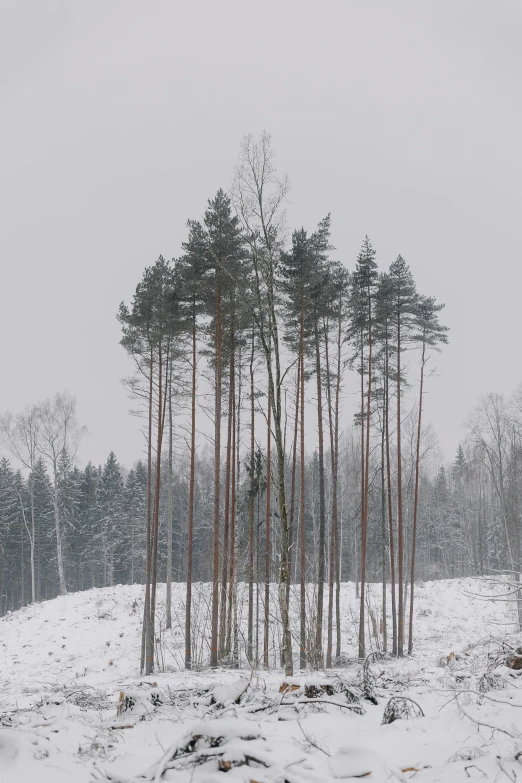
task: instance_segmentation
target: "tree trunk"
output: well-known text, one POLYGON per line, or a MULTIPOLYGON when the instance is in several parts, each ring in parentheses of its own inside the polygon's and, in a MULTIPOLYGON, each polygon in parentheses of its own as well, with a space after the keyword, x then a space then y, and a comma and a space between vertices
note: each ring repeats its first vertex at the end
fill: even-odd
POLYGON ((403 567, 404 563, 403 540, 403 514, 402 491, 402 463, 401 440, 401 329, 400 316, 399 314, 397 326, 397 513, 398 517, 397 532, 398 558, 398 637, 397 653, 399 657, 403 657, 404 651, 404 594, 403 590, 404 586, 403 567))
POLYGON ((383 647, 383 652, 387 653, 387 616, 386 565, 386 499, 385 476, 385 437, 384 408, 383 411, 383 416, 381 438, 381 505, 382 537, 382 625, 383 647))
POLYGON ((315 646, 315 668, 323 668, 323 613, 325 569, 325 502, 324 469, 324 449, 321 370, 319 335, 316 316, 315 324, 316 364, 317 388, 318 441, 319 477, 319 502, 320 508, 319 531, 318 574, 317 619, 315 646))
POLYGON ((325 351, 330 439, 332 482, 332 514, 330 540, 329 567, 329 590, 326 668, 331 668, 333 664, 333 618, 334 596, 334 585, 336 569, 337 517, 338 513, 337 506, 337 460, 338 438, 338 414, 340 383, 342 334, 341 329, 341 302, 339 302, 339 314, 337 344, 337 370, 335 396, 335 402, 332 401, 331 378, 328 344, 328 327, 325 327, 325 351))
POLYGON ((54 478, 53 501, 55 525, 55 530, 57 549, 57 560, 59 581, 60 595, 66 595, 67 593, 64 570, 62 548, 61 525, 58 492, 58 482, 57 469, 55 466, 54 473, 54 478))
POLYGON ((413 621, 414 599, 415 569, 417 526, 418 503, 419 489, 419 473, 422 411, 425 358, 425 353, 426 345, 423 341, 421 365, 419 401, 419 407, 417 429, 416 458, 415 465, 415 482, 414 499, 413 522, 412 540, 411 563, 410 590, 409 633, 408 646, 408 652, 411 656, 413 649, 413 621))
POLYGON ((172 623, 172 539, 173 517, 173 432, 172 405, 172 357, 171 357, 169 374, 168 407, 169 412, 168 417, 169 434, 168 453, 167 522, 167 559, 166 568, 167 572, 166 577, 166 628, 170 630, 172 623))
POLYGON ((265 533, 265 584, 264 627, 264 636, 263 665, 267 670, 269 667, 269 616, 270 594, 270 533, 271 511, 271 415, 272 411, 271 404, 271 391, 269 385, 268 392, 267 433, 267 457, 266 498, 265 533))
POLYGON ((218 620, 219 598, 219 539, 220 517, 220 463, 221 459, 220 450, 221 424, 221 380, 222 370, 221 366, 222 336, 221 289, 221 285, 218 281, 217 293, 216 346, 215 387, 215 428, 214 451, 214 520, 213 543, 213 577, 211 623, 211 650, 210 663, 211 667, 218 667, 218 620))
POLYGON ((391 600, 392 620, 392 654, 397 656, 397 618, 396 595, 395 562, 395 553, 393 523, 393 512, 392 491, 391 468, 390 441, 389 430, 389 377, 388 354, 388 344, 386 337, 385 390, 385 415, 386 449, 387 487, 388 505, 389 541, 390 565, 391 600))
POLYGON ((225 472, 224 524, 223 539, 222 571, 221 588, 219 640, 220 658, 225 655, 226 642, 227 612, 227 589, 228 567, 229 528, 230 516, 230 500, 231 488, 230 484, 231 476, 231 459, 233 428, 233 384, 232 353, 230 359, 229 395, 228 415, 227 430, 227 452, 225 472))
POLYGON ((142 673, 146 670, 147 646, 147 640, 149 631, 150 609, 151 554, 152 522, 152 428, 153 406, 153 350, 151 346, 149 358, 149 383, 148 406, 148 429, 147 452, 147 524, 146 547, 146 578, 142 635, 141 668, 142 673))
POLYGON ((35 557, 35 546, 36 542, 35 535, 35 519, 34 496, 33 482, 30 480, 30 491, 31 513, 31 524, 30 547, 31 569, 31 589, 32 603, 35 603, 36 599, 36 580, 35 557))
POLYGON ((300 385, 301 402, 300 433, 300 668, 305 669, 307 664, 306 643, 306 538, 305 515, 305 420, 304 391, 305 387, 304 368, 303 323, 303 314, 301 317, 301 337, 300 360, 301 364, 300 385))
POLYGON ((247 653, 247 658, 250 665, 253 666, 253 642, 254 594, 254 536, 255 484, 255 402, 254 379, 254 352, 255 348, 254 337, 254 326, 252 326, 252 342, 250 364, 249 368, 250 374, 250 401, 251 405, 250 416, 250 484, 249 511, 249 577, 248 610, 247 653))
MULTIPOLYGON (((300 362, 298 361, 297 377, 296 382, 296 396, 295 411, 294 428, 292 448, 292 462, 291 485, 290 517, 289 524, 289 539, 290 543, 289 562, 289 570, 291 574, 291 549, 293 544, 295 515, 295 498, 296 476, 297 450, 297 446, 299 419, 300 378, 300 362)), ((287 604, 290 605, 290 580, 289 578, 287 589, 287 604)))
POLYGON ((187 557, 186 611, 185 616, 185 668, 190 670, 192 666, 191 608, 192 584, 193 549, 194 504, 195 496, 195 447, 196 425, 196 348, 197 344, 196 337, 196 303, 194 294, 193 299, 192 328, 192 382, 191 405, 191 432, 190 455, 189 502, 187 557))
POLYGON ((156 462, 154 496, 152 531, 151 576, 151 592, 150 607, 149 630, 147 648, 147 663, 145 673, 152 674, 154 667, 155 637, 155 618, 157 583, 157 563, 159 528, 160 491, 161 483, 161 466, 162 446, 165 422, 166 400, 166 395, 168 384, 169 352, 170 347, 167 351, 166 372, 167 377, 163 378, 163 350, 161 344, 158 353, 158 410, 157 433, 156 462))
POLYGON ((361 354, 360 373, 361 377, 360 394, 360 398, 361 412, 360 416, 361 436, 361 552, 360 563, 361 571, 360 592, 356 591, 356 596, 360 602, 359 633, 359 658, 364 658, 365 654, 365 607, 364 602, 363 571, 362 542, 364 537, 365 501, 365 420, 364 395, 364 344, 363 335, 361 331, 361 341, 360 348, 361 354))
MULTIPOLYGON (((227 656, 231 654, 233 646, 235 647, 234 640, 232 636, 235 603, 234 598, 235 568, 235 539, 236 535, 235 531, 236 511, 236 415, 235 392, 235 367, 234 360, 231 361, 231 377, 230 382, 232 398, 232 435, 231 478, 230 531, 230 563, 228 597, 228 615, 227 622, 226 643, 225 647, 227 656)), ((232 345, 232 355, 234 355, 234 345, 232 345)))
POLYGON ((365 614, 366 561, 369 489, 369 467, 371 400, 372 370, 372 339, 371 300, 369 299, 368 341, 369 343, 368 366, 368 379, 366 413, 366 432, 365 461, 364 490, 364 496, 362 522, 361 549, 361 583, 360 606, 359 645, 359 656, 361 659, 365 657, 365 630, 364 626, 365 614))

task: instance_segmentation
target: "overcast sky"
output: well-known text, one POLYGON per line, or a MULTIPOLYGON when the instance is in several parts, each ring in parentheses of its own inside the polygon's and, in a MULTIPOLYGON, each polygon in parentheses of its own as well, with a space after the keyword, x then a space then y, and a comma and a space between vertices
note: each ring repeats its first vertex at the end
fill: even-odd
POLYGON ((352 269, 363 236, 368 233, 384 268, 401 252, 412 268, 420 290, 447 304, 442 319, 451 328, 450 343, 436 363, 441 375, 429 381, 426 412, 450 458, 462 434, 462 423, 480 394, 492 389, 509 393, 522 379, 520 353, 522 74, 522 3, 518 0, 373 0, 167 0, 61 0, 0 0, 0 151, 1 365, 0 410, 20 408, 65 388, 77 396, 79 418, 91 431, 80 452, 82 460, 104 461, 111 448, 127 466, 142 454, 142 440, 120 381, 131 369, 119 342, 118 302, 130 299, 145 265, 179 254, 187 217, 201 217, 207 198, 229 185, 242 134, 270 130, 280 166, 292 179, 289 225, 311 228, 330 210, 336 256, 352 269))

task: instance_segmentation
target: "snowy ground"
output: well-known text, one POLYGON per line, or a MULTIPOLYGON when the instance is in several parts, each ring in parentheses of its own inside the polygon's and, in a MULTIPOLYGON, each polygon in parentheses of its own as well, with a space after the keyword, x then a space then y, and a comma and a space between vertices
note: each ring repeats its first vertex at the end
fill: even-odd
MULTIPOLYGON (((507 649, 518 647, 514 604, 506 600, 490 601, 485 597, 502 592, 502 588, 471 579, 431 582, 417 588, 416 655, 406 661, 372 660, 365 682, 378 703, 365 698, 362 667, 354 661, 356 603, 352 584, 342 585, 343 645, 347 668, 295 677, 292 692, 281 693, 282 671, 217 670, 188 673, 179 670, 184 642, 179 625, 161 638, 160 654, 165 672, 146 678, 138 676, 142 588, 123 586, 74 594, 20 610, 0 620, 0 783, 45 783, 142 780, 205 783, 220 781, 262 783, 367 779, 373 781, 434 781, 522 780, 522 674, 505 666, 507 649), (392 696, 399 707, 406 705, 422 717, 408 717, 383 725, 383 714, 392 696)), ((174 604, 182 616, 183 586, 177 586, 174 604)), ((196 611, 207 605, 203 588, 196 611)), ((380 590, 375 584, 372 601, 378 606, 380 590)))

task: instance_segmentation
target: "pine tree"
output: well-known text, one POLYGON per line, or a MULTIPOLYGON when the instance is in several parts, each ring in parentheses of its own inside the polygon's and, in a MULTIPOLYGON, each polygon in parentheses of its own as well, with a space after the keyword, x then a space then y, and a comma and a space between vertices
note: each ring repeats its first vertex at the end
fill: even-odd
MULTIPOLYGON (((205 239, 206 279, 208 288, 212 293, 207 302, 207 311, 211 319, 211 326, 209 330, 210 343, 213 351, 215 405, 214 410, 214 516, 213 543, 213 576, 211 618, 211 666, 218 666, 219 574, 221 453, 221 425, 224 340, 224 321, 228 314, 230 323, 230 312, 226 306, 227 292, 229 296, 229 307, 234 298, 233 292, 242 273, 244 257, 244 241, 238 217, 233 215, 230 198, 220 189, 214 199, 210 201, 204 217, 205 239)), ((227 555, 226 545, 223 556, 227 555)))
MULTIPOLYGON (((312 296, 313 262, 308 235, 303 227, 292 234, 292 250, 281 255, 281 264, 282 290, 285 295, 285 318, 286 324, 285 339, 295 354, 298 362, 298 375, 299 383, 296 394, 301 412, 300 425, 300 546, 300 668, 305 668, 307 663, 306 620, 306 547, 304 521, 305 511, 305 418, 304 414, 305 390, 305 356, 309 350, 307 333, 305 323, 312 296)), ((292 512, 290 516, 292 522, 292 512)))
POLYGON ((141 666, 147 675, 153 672, 154 664, 154 633, 156 598, 161 477, 161 462, 169 387, 170 365, 172 358, 172 344, 178 329, 176 281, 172 265, 160 256, 155 265, 146 269, 141 282, 137 286, 131 308, 121 303, 118 318, 122 326, 123 336, 120 342, 137 364, 137 373, 130 383, 131 392, 135 395, 146 399, 148 464, 146 589, 145 594, 141 666), (153 450, 155 455, 153 484, 153 450))
POLYGON ((329 589, 326 666, 330 669, 333 664, 333 627, 334 581, 336 579, 336 660, 340 657, 341 638, 340 625, 340 589, 339 566, 340 552, 335 552, 339 548, 338 525, 338 487, 340 398, 343 364, 342 349, 345 341, 344 334, 346 324, 349 277, 347 270, 340 263, 328 262, 328 284, 327 295, 329 299, 323 319, 325 354, 326 384, 330 441, 332 488, 332 498, 330 546, 329 589), (331 361, 329 345, 331 327, 334 333, 334 354, 331 361))
POLYGON ((178 263, 181 277, 181 287, 180 304, 185 317, 185 330, 189 336, 191 349, 189 362, 191 379, 190 388, 190 457, 189 480, 189 500, 187 530, 186 606, 185 613, 185 668, 192 669, 192 635, 191 626, 193 554, 195 494, 196 428, 197 363, 198 359, 197 350, 198 321, 203 308, 205 286, 202 281, 206 271, 206 233, 198 221, 188 221, 189 235, 187 242, 183 244, 184 253, 178 263))
MULTIPOLYGON (((384 438, 384 454, 381 446, 381 461, 382 481, 384 481, 384 496, 383 523, 385 524, 384 515, 387 513, 391 594, 392 624, 392 655, 397 655, 398 630, 397 625, 396 579, 395 560, 395 537, 393 521, 393 491, 392 486, 390 432, 390 384, 392 380, 391 358, 393 351, 394 315, 393 310, 392 291, 388 274, 380 274, 376 300, 375 325, 375 335, 377 351, 376 359, 382 375, 382 434, 384 438)), ((383 623, 385 618, 383 598, 383 623)), ((383 530, 383 548, 385 545, 383 530)), ((383 593, 385 596, 385 588, 383 584, 383 593)))
POLYGON ((399 255, 391 265, 389 271, 389 280, 396 355, 397 441, 397 546, 398 568, 398 632, 397 655, 402 658, 404 651, 404 545, 403 512, 402 450, 401 444, 402 422, 401 415, 402 373, 401 356, 407 346, 416 322, 417 306, 418 299, 413 277, 409 268, 403 258, 399 255))
POLYGON ((319 494, 319 535, 317 607, 314 658, 315 668, 320 668, 324 665, 323 654, 323 621, 324 599, 326 516, 324 448, 324 428, 322 346, 323 321, 330 315, 328 311, 331 304, 329 297, 328 272, 326 265, 328 253, 330 249, 330 217, 329 215, 320 222, 316 231, 310 236, 309 249, 313 271, 311 286, 311 305, 307 324, 314 350, 317 400, 318 446, 319 494))
POLYGON ((354 360, 359 362, 360 388, 361 464, 361 522, 360 579, 359 646, 359 656, 362 660, 365 656, 365 602, 367 531, 368 523, 370 439, 372 374, 374 357, 373 356, 375 304, 378 276, 377 265, 375 261, 375 252, 368 237, 366 236, 357 259, 356 266, 352 279, 351 301, 352 321, 350 335, 354 343, 354 360), (364 387, 365 374, 367 378, 366 394, 364 387))

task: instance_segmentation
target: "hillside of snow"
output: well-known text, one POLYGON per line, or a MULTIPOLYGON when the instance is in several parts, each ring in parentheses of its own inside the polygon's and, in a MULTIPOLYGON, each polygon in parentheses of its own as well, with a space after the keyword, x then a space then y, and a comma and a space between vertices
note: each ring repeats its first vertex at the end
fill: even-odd
MULTIPOLYGON (((364 778, 373 781, 418 781, 521 780, 522 772, 522 694, 519 670, 506 667, 511 652, 520 645, 514 602, 503 597, 505 587, 480 580, 462 579, 419 584, 416 593, 416 644, 414 657, 398 661, 373 655, 363 668, 355 659, 357 608, 353 584, 342 585, 342 652, 347 667, 324 672, 298 672, 282 693, 282 670, 250 672, 243 658, 240 669, 183 671, 184 585, 174 585, 174 629, 161 632, 158 654, 161 671, 148 678, 139 676, 143 587, 119 586, 73 594, 19 610, 0 619, 0 782, 5 783, 81 783, 94 780, 124 783, 143 781, 293 783, 364 778)), ((208 585, 196 589, 195 614, 205 625, 208 585)), ((372 585, 370 601, 378 611, 380 585, 372 585)), ((160 627, 165 593, 162 586, 159 603, 160 627)), ((201 661, 207 655, 201 644, 201 661)))

